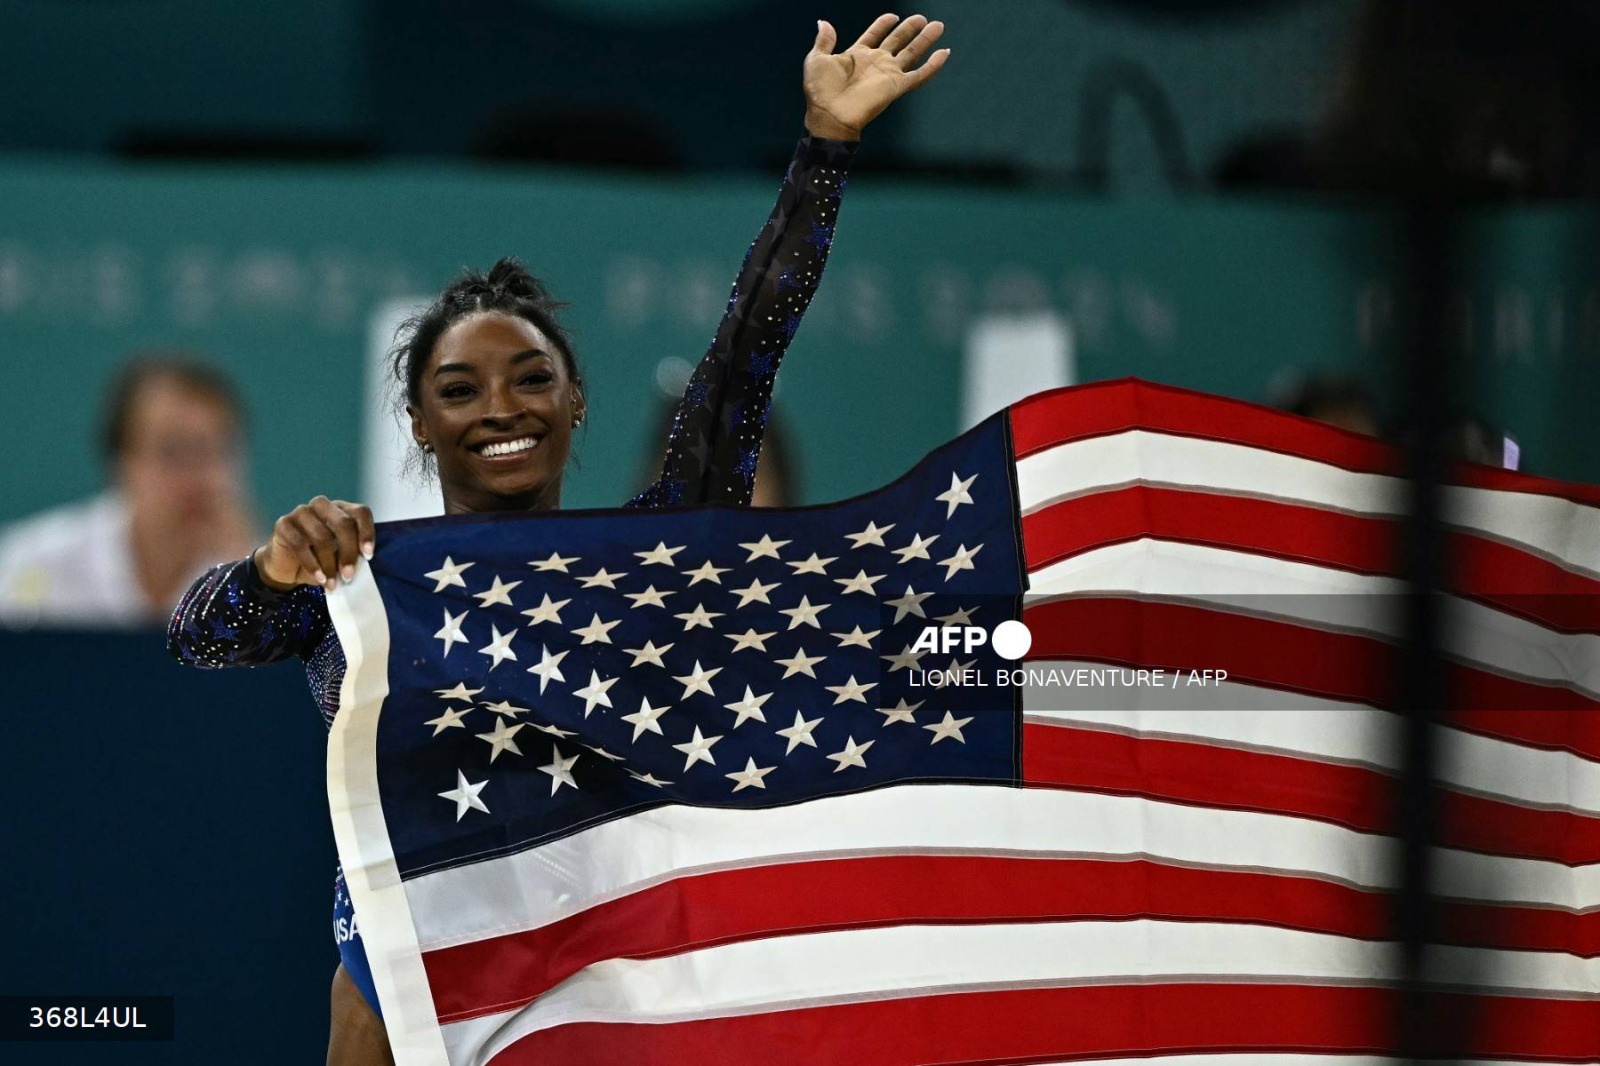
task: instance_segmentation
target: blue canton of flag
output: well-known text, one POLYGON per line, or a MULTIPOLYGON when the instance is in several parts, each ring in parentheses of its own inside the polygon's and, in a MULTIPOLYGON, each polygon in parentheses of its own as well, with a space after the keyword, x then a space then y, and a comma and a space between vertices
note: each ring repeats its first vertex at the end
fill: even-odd
POLYGON ((919 685, 929 672, 997 664, 980 651, 953 660, 911 649, 925 626, 993 626, 1018 614, 1023 585, 1005 423, 996 418, 940 450, 889 488, 840 504, 795 510, 621 511, 421 521, 383 526, 374 571, 389 626, 388 689, 378 726, 378 770, 383 812, 402 876, 514 852, 652 805, 767 807, 912 781, 1017 781, 1018 717, 1015 688, 919 685))

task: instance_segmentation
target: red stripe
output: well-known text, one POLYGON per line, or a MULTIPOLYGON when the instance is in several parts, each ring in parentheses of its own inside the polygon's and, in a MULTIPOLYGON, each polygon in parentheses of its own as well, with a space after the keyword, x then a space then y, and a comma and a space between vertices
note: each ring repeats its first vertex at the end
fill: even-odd
MULTIPOLYGON (((1397 474, 1401 471, 1399 452, 1379 441, 1255 404, 1132 379, 1122 379, 1055 390, 1030 397, 1010 408, 1015 454, 1019 459, 1060 444, 1137 429, 1244 445, 1321 462, 1360 472, 1397 474)), ((1600 487, 1551 480, 1483 466, 1461 464, 1451 468, 1450 482, 1472 487, 1553 497, 1591 506, 1600 505, 1600 487)))
MULTIPOLYGON (((1358 516, 1299 504, 1151 486, 1130 486, 1062 501, 1022 517, 1026 565, 1031 572, 1079 553, 1144 537, 1242 551, 1365 574, 1400 576, 1397 554, 1398 524, 1391 518, 1358 516)), ((1477 536, 1452 534, 1448 546, 1457 577, 1452 591, 1559 631, 1600 633, 1600 582, 1569 571, 1528 552, 1477 536)))
POLYGON ((441 1020, 452 1021, 521 1006, 584 967, 611 957, 648 958, 767 936, 917 923, 951 924, 1148 918, 1248 922, 1370 939, 1384 937, 1390 904, 1384 895, 1315 878, 1247 871, 1196 869, 1130 859, 1067 859, 932 855, 870 857, 781 864, 682 877, 597 906, 543 928, 428 952, 423 957, 441 1020))
POLYGON ((1449 711, 1449 723, 1458 728, 1493 738, 1511 741, 1542 749, 1563 751, 1593 760, 1600 759, 1600 716, 1576 713, 1570 710, 1530 709, 1519 710, 1462 708, 1449 711))
MULTIPOLYGON (((1366 987, 1197 983, 1033 989, 952 994, 795 1009, 667 1024, 571 1024, 527 1036, 491 1060, 497 1066, 609 1066, 620 1061, 643 1066, 680 1066, 684 1063, 762 1063, 818 1066, 907 1066, 922 1063, 1035 1063, 1066 1059, 1193 1053, 1393 1053, 1398 999, 1390 990, 1366 987)), ((1489 996, 1436 995, 1426 1004, 1438 1020, 1426 1030, 1435 1038, 1429 1056, 1526 1058, 1558 1062, 1592 1062, 1600 1051, 1600 1003, 1489 996)))
POLYGON ((1132 795, 1206 806, 1309 817, 1368 832, 1387 831, 1392 822, 1393 782, 1387 775, 1365 768, 1215 745, 1029 722, 1024 728, 1024 778, 1029 784, 1132 795))
MULTIPOLYGON (((1290 754, 1256 751, 1215 743, 1131 734, 1090 727, 1029 722, 1024 725, 1024 778, 1030 785, 1126 795, 1201 806, 1316 819, 1364 832, 1391 832, 1393 824, 1394 778, 1381 770, 1290 754)), ((1443 789, 1440 793, 1439 845, 1472 851, 1575 865, 1600 862, 1600 818, 1567 811, 1528 807, 1511 801, 1443 789)))
MULTIPOLYGON (((1040 603, 1024 609, 1023 618, 1033 634, 1031 660, 1072 659, 1169 670, 1224 669, 1231 680, 1373 706, 1392 706, 1392 685, 1398 675, 1397 649, 1381 640, 1186 605, 1107 597, 1083 597, 1040 603)), ((1600 702, 1569 689, 1511 679, 1457 664, 1447 670, 1453 701, 1466 712, 1486 710, 1600 710, 1600 702)), ((1583 754, 1600 755, 1600 735, 1585 733, 1582 740, 1595 745, 1583 754)))

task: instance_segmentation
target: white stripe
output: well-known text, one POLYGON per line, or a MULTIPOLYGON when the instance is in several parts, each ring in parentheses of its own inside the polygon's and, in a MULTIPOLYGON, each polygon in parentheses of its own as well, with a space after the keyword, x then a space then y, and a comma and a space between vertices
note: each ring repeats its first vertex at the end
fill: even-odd
MULTIPOLYGON (((1369 515, 1399 515, 1408 491, 1400 478, 1344 470, 1323 462, 1284 455, 1255 447, 1183 437, 1151 430, 1131 431, 1063 444, 1020 460, 1016 466, 1020 508, 1026 514, 1058 500, 1134 483, 1266 498, 1369 515)), ((1449 487, 1443 495, 1447 522, 1522 547, 1574 571, 1600 577, 1600 508, 1533 493, 1449 487)))
MULTIPOLYGON (((1140 921, 908 926, 833 931, 739 942, 648 960, 611 959, 589 966, 520 1010, 447 1025, 447 1043, 460 1058, 465 1050, 484 1047, 488 1058, 522 1036, 564 1024, 621 1022, 656 1024, 822 1005, 951 992, 1084 983, 1104 984, 1201 979, 1306 983, 1389 983, 1398 976, 1399 952, 1395 944, 1253 925, 1140 921)), ((1473 987, 1592 996, 1600 986, 1600 961, 1544 954, 1460 949, 1441 954, 1440 981, 1469 976, 1473 987)))
POLYGON ((334 835, 352 904, 359 917, 363 942, 396 1066, 442 1066, 448 1061, 417 939, 410 906, 395 861, 378 790, 376 747, 379 715, 388 691, 387 669, 389 630, 382 600, 367 562, 360 560, 355 578, 327 596, 328 609, 347 661, 338 710, 329 734, 327 780, 334 835))
POLYGON ((1221 811, 1136 798, 1060 790, 952 785, 906 785, 762 810, 721 809, 667 806, 612 821, 522 853, 413 878, 406 883, 423 951, 541 927, 601 903, 679 876, 788 861, 896 853, 1134 857, 1145 855, 1182 864, 1250 870, 1288 870, 1373 888, 1393 888, 1395 845, 1389 838, 1304 819, 1237 811, 1221 811))
MULTIPOLYGON (((1395 579, 1358 574, 1251 553, 1147 538, 1088 551, 1030 573, 1029 605, 1062 596, 1127 594, 1175 601, 1262 618, 1274 618, 1321 629, 1399 639, 1405 627, 1395 613, 1406 585, 1395 579)), ((1555 633, 1534 623, 1474 602, 1451 597, 1443 650, 1454 658, 1518 678, 1575 687, 1590 697, 1600 698, 1600 635, 1555 633)))
MULTIPOLYGON (((1298 817, 1211 809, 1139 798, 1062 790, 913 784, 765 810, 723 810, 668 806, 615 820, 527 852, 414 878, 406 886, 424 951, 541 927, 595 905, 680 876, 780 862, 882 854, 949 854, 1135 857, 1210 868, 1303 874, 1374 889, 1395 887, 1397 846, 1393 839, 1298 817)), ((1494 902, 1524 902, 1575 909, 1600 905, 1600 868, 1440 851, 1441 882, 1452 896, 1494 902)))
MULTIPOLYGON (((1096 688, 1028 686, 1023 691, 1024 714, 1029 722, 1110 730, 1131 735, 1187 741, 1399 771, 1403 722, 1398 715, 1373 708, 1228 681, 1201 686, 1096 688), (1117 709, 1097 709, 1114 703, 1117 709)), ((1600 764, 1568 752, 1537 749, 1509 741, 1442 727, 1440 732, 1438 780, 1455 789, 1530 806, 1600 815, 1600 764)), ((1070 678, 1076 670, 1106 670, 1105 664, 1042 660, 1029 663, 1028 668, 1070 678)))

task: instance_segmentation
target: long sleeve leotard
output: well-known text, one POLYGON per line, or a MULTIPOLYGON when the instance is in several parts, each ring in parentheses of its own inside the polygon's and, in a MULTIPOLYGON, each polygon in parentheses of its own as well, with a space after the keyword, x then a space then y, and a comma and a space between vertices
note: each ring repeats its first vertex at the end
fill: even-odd
MULTIPOLYGON (((816 290, 831 245, 848 169, 856 144, 803 137, 785 176, 775 209, 745 257, 720 325, 676 409, 661 476, 627 506, 654 507, 708 503, 748 505, 778 366, 816 290)), ((299 656, 305 663, 314 697, 330 725, 336 712, 345 663, 320 586, 300 586, 284 593, 263 584, 250 558, 216 567, 196 581, 175 610, 168 628, 168 648, 179 661, 201 668, 261 665, 299 656)))

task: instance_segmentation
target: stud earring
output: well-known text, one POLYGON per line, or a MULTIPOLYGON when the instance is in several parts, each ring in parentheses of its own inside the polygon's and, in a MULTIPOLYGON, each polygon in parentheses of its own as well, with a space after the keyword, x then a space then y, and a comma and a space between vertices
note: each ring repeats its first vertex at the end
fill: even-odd
POLYGON ((425 441, 420 443, 420 448, 425 453, 432 454, 434 450, 432 445, 425 441))

